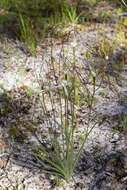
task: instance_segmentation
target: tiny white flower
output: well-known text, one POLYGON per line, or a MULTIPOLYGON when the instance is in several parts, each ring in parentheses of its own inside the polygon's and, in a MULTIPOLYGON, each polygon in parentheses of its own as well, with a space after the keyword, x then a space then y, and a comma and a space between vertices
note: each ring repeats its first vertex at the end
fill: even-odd
POLYGON ((124 47, 124 44, 122 43, 120 43, 120 47, 124 47))
POLYGON ((108 60, 109 58, 109 56, 106 56, 105 59, 108 60))

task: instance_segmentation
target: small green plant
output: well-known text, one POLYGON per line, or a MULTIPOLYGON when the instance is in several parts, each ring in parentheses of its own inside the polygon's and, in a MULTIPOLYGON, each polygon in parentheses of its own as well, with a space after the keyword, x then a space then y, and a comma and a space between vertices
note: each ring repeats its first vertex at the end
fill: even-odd
POLYGON ((34 54, 35 54, 36 50, 36 40, 32 26, 32 24, 29 19, 28 19, 24 17, 20 14, 19 13, 20 26, 19 37, 21 40, 22 41, 23 41, 28 48, 31 53, 34 54))
POLYGON ((113 129, 114 131, 125 132, 127 129, 127 115, 121 115, 117 117, 116 120, 118 122, 116 126, 115 125, 113 129))
POLYGON ((107 59, 110 55, 112 55, 114 50, 114 46, 113 45, 115 44, 110 44, 109 40, 105 39, 102 39, 99 43, 97 50, 98 53, 100 57, 107 59))
POLYGON ((127 44, 126 33, 124 30, 118 29, 118 31, 115 37, 114 41, 117 46, 120 45, 122 46, 120 47, 124 46, 122 47, 126 47, 127 44))
POLYGON ((121 116, 121 120, 120 127, 119 125, 120 130, 126 130, 127 128, 127 116, 125 115, 123 116, 121 116))
POLYGON ((76 7, 69 7, 67 6, 63 9, 62 14, 63 20, 64 18, 67 22, 68 23, 77 24, 78 20, 79 20, 79 16, 77 15, 77 11, 76 7))
POLYGON ((79 95, 80 89, 81 89, 87 92, 89 91, 86 83, 84 84, 80 71, 77 67, 76 58, 75 47, 73 47, 73 58, 70 62, 66 63, 59 63, 58 68, 58 73, 55 67, 55 61, 51 52, 51 62, 48 66, 50 75, 47 80, 48 82, 41 86, 42 90, 40 94, 40 98, 44 120, 48 130, 47 139, 46 138, 47 143, 45 144, 41 143, 41 144, 38 148, 34 149, 34 155, 41 163, 45 172, 51 175, 56 176, 63 179, 67 181, 72 177, 78 161, 79 161, 82 152, 87 138, 92 130, 94 126, 90 127, 91 114, 91 110, 93 105, 93 99, 95 95, 95 80, 96 82, 95 76, 91 72, 91 77, 88 76, 89 80, 90 80, 93 87, 93 92, 91 92, 91 99, 88 106, 89 112, 87 127, 84 129, 84 133, 82 133, 80 137, 75 136, 78 129, 77 110, 78 112, 79 95), (75 149, 75 143, 78 139, 79 137, 79 142, 81 143, 77 149, 75 149))
POLYGON ((0 116, 2 116, 6 115, 12 111, 11 109, 11 105, 10 101, 11 99, 8 92, 6 92, 6 90, 2 87, 4 86, 0 86, 0 91, 2 91, 0 95, 0 102, 1 100, 0 107, 0 116))
POLYGON ((106 38, 101 38, 97 44, 96 44, 87 51, 86 51, 84 55, 85 59, 89 60, 90 63, 95 72, 98 76, 99 80, 101 80, 103 84, 107 84, 112 90, 118 94, 118 90, 117 85, 118 85, 121 78, 121 73, 123 69, 123 67, 125 63, 125 47, 126 41, 125 37, 124 32, 118 32, 114 38, 110 41, 105 37, 106 38), (121 49, 119 49, 119 47, 121 44, 121 49))
POLYGON ((86 59, 90 59, 94 56, 99 56, 101 58, 105 59, 109 59, 109 58, 113 53, 116 47, 116 44, 114 42, 110 43, 110 42, 106 37, 104 38, 99 40, 99 41, 95 46, 91 47, 91 49, 86 52, 85 53, 85 57, 86 59))

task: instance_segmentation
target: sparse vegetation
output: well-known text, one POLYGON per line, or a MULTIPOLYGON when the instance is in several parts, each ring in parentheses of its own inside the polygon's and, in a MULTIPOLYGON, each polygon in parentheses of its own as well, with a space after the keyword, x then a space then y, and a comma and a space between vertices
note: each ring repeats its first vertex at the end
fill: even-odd
POLYGON ((120 115, 116 116, 115 121, 117 122, 113 127, 113 132, 126 133, 127 129, 127 115, 125 114, 120 115))
POLYGON ((55 80, 48 79, 48 84, 42 83, 42 90, 40 99, 41 103, 42 109, 43 114, 42 114, 46 121, 45 125, 47 125, 48 131, 47 145, 43 146, 42 144, 36 149, 34 150, 34 154, 37 159, 40 160, 42 165, 45 172, 50 174, 55 175, 64 179, 67 181, 72 177, 78 161, 79 161, 85 143, 90 133, 95 125, 95 122, 90 128, 90 121, 92 117, 91 112, 93 106, 95 94, 95 90, 96 76, 89 70, 88 78, 87 80, 92 84, 91 91, 88 89, 87 84, 83 84, 82 74, 79 75, 79 69, 76 60, 76 55, 75 51, 77 50, 73 46, 73 57, 71 62, 63 63, 59 63, 60 65, 58 72, 54 69, 54 62, 56 61, 51 59, 51 63, 49 63, 50 68, 52 65, 52 73, 50 70, 50 77, 55 80), (78 128, 77 112, 80 104, 80 100, 81 92, 85 97, 86 101, 86 105, 89 109, 89 115, 87 119, 87 124, 86 128, 82 134, 81 133, 82 138, 76 136, 76 132, 78 128), (77 138, 79 138, 79 145, 75 151, 75 143, 77 142, 77 138), (63 70, 63 65, 64 67, 65 70, 63 70))
MULTIPOLYGON (((8 165, 7 174, 13 169, 13 164, 28 169, 29 167, 33 177, 37 171, 37 175, 45 174, 38 179, 50 181, 51 189, 57 186, 66 186, 67 183, 74 183, 71 188, 76 189, 79 185, 77 175, 81 177, 85 176, 86 189, 103 189, 104 183, 106 188, 117 189, 117 185, 121 185, 119 190, 126 188, 126 158, 126 149, 125 144, 127 124, 127 118, 126 114, 127 110, 127 55, 127 38, 126 34, 127 30, 126 3, 124 0, 119 1, 89 0, 20 0, 0 0, 0 50, 0 139, 2 135, 2 141, 0 141, 0 168, 4 174, 8 165), (10 154, 4 155, 3 152, 4 140, 6 143, 10 154), (122 173, 113 168, 119 163, 122 164, 122 173), (118 152, 118 163, 112 164, 112 155, 117 157, 118 152), (107 181, 113 181, 114 177, 116 182, 108 184, 107 181), (10 47, 7 42, 12 43, 10 47), (12 161, 12 168, 9 167, 12 161), (115 187, 110 184, 117 184, 115 187), (3 164, 3 160, 8 162, 3 164), (110 153, 112 150, 117 152, 110 153), (87 183, 87 174, 89 179, 87 183), (118 145, 122 142, 122 146, 118 145), (36 167, 36 171, 32 170, 36 167), (91 179, 95 179, 93 183, 91 179)), ((10 184, 3 188, 4 180, 0 183, 0 190, 27 190, 27 181, 24 177, 19 184, 15 179, 14 186, 11 182, 10 178, 16 178, 12 171, 11 177, 6 178, 10 184)), ((32 189, 36 190, 36 186, 32 189)))

